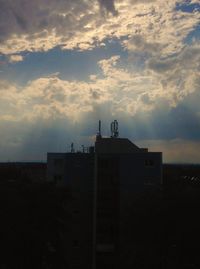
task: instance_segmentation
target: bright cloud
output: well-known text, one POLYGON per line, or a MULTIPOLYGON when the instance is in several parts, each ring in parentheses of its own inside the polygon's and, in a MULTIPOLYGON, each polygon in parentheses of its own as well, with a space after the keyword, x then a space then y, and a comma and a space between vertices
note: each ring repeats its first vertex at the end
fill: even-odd
POLYGON ((194 45, 184 49, 182 52, 169 59, 159 59, 153 56, 146 61, 145 67, 142 72, 135 72, 120 66, 120 56, 118 55, 99 61, 99 65, 103 75, 94 74, 90 76, 91 80, 87 82, 83 81, 69 81, 60 79, 59 74, 55 74, 28 82, 26 86, 22 87, 16 86, 4 81, 1 86, 1 104, 0 112, 1 118, 8 117, 19 119, 27 118, 32 119, 39 117, 48 118, 53 118, 66 116, 72 119, 78 119, 84 113, 92 112, 97 104, 99 106, 109 102, 111 105, 112 114, 125 113, 130 116, 134 116, 136 113, 155 110, 161 102, 165 102, 169 108, 175 107, 187 97, 191 93, 198 91, 200 72, 199 66, 200 58, 200 45, 194 45))
MULTIPOLYGON (((169 0, 164 1, 156 0, 66 0, 37 0, 33 1, 21 0, 0 0, 0 52, 2 56, 2 68, 8 65, 12 73, 18 62, 23 62, 25 53, 50 51, 52 48, 59 47, 63 50, 68 50, 85 52, 104 45, 117 39, 123 50, 128 53, 128 59, 123 60, 123 55, 119 53, 102 58, 97 64, 100 69, 99 73, 95 71, 90 75, 86 81, 76 79, 70 80, 65 79, 57 73, 50 75, 41 75, 31 80, 27 78, 28 83, 24 85, 12 81, 12 76, 8 79, 0 80, 0 127, 2 140, 0 144, 1 149, 6 150, 5 145, 10 145, 10 152, 23 145, 25 153, 30 143, 33 129, 41 131, 36 142, 41 146, 38 150, 38 155, 47 138, 46 150, 55 138, 54 128, 61 130, 63 125, 67 123, 69 138, 73 137, 75 132, 87 137, 94 133, 90 128, 94 121, 101 118, 107 122, 112 117, 118 118, 121 122, 126 135, 133 138, 151 140, 155 149, 160 146, 167 152, 167 160, 181 159, 181 151, 188 152, 191 160, 196 159, 195 149, 200 131, 199 89, 200 81, 200 44, 197 38, 188 41, 188 35, 197 30, 200 22, 200 14, 199 9, 195 8, 189 12, 177 7, 184 5, 199 4, 199 1, 169 0), (175 145, 181 149, 178 153, 174 152, 175 145), (170 140, 169 148, 166 140, 170 140), (185 143, 186 147, 180 146, 185 143)), ((32 151, 37 147, 34 143, 32 151)))
POLYGON ((123 112, 133 116, 137 111, 144 110, 151 110, 156 99, 163 95, 160 82, 150 75, 132 74, 128 70, 117 67, 120 56, 115 56, 109 59, 100 61, 99 64, 102 70, 103 78, 98 76, 91 76, 91 81, 87 82, 81 81, 73 81, 61 80, 57 74, 47 77, 40 78, 29 82, 24 88, 5 82, 1 84, 1 101, 2 105, 0 111, 1 119, 8 118, 15 118, 15 120, 45 118, 53 118, 66 116, 72 119, 78 119, 85 112, 92 112, 97 104, 99 106, 109 102, 112 106, 112 114, 123 112))
POLYGON ((95 1, 90 0, 84 1, 81 0, 75 1, 70 0, 66 1, 62 0, 56 1, 50 0, 46 0, 42 2, 38 0, 33 2, 19 0, 13 1, 6 1, 0 0, 0 11, 1 46, 0 51, 5 54, 18 53, 22 51, 46 51, 56 46, 60 46, 64 49, 76 49, 85 50, 90 49, 101 43, 106 38, 120 38, 125 37, 124 46, 130 50, 146 49, 150 52, 154 51, 157 44, 161 54, 171 54, 181 50, 184 46, 183 41, 187 36, 199 23, 200 15, 198 11, 191 13, 182 12, 181 10, 176 10, 176 4, 183 2, 174 0, 162 1, 158 0, 152 1, 121 0, 112 1, 114 0, 105 1, 101 0, 95 1), (99 8, 99 4, 111 13, 102 14, 99 8), (141 41, 143 45, 140 47, 141 41))
POLYGON ((10 55, 9 58, 9 62, 12 63, 23 61, 23 56, 19 55, 10 55))

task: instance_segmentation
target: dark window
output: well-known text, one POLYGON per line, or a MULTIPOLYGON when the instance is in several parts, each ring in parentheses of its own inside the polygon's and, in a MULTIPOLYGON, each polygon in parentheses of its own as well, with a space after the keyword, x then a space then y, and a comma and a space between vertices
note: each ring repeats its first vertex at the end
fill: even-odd
POLYGON ((73 209, 73 214, 76 215, 80 214, 79 213, 79 210, 75 209, 74 211, 73 209))
POLYGON ((106 172, 106 171, 108 168, 108 160, 106 159, 101 159, 100 162, 100 169, 102 169, 102 170, 106 172), (104 170, 104 169, 105 169, 106 170, 104 170))
POLYGON ((62 167, 63 163, 63 159, 55 159, 54 162, 55 167, 62 167))
POLYGON ((145 160, 145 166, 150 167, 154 166, 154 160, 148 159, 149 160, 145 160))
POLYGON ((79 246, 79 241, 77 240, 73 240, 73 246, 74 248, 78 248, 79 246))
POLYGON ((144 185, 149 186, 155 185, 154 184, 154 180, 150 178, 148 178, 144 180, 144 185))
POLYGON ((54 182, 57 183, 57 182, 62 180, 62 176, 60 175, 55 175, 54 178, 54 182))
POLYGON ((76 161, 74 164, 74 167, 79 168, 83 167, 82 166, 82 165, 80 161, 76 161))

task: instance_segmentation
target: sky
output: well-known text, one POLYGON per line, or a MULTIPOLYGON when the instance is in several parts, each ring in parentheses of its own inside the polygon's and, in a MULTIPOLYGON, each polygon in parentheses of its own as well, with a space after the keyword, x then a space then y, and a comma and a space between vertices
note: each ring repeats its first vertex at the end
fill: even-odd
POLYGON ((78 151, 82 145, 93 145, 98 127, 98 119, 102 120, 102 134, 110 137, 110 121, 118 119, 120 137, 127 137, 140 147, 148 147, 150 151, 163 151, 163 161, 170 163, 200 163, 200 0, 56 0, 0 0, 0 161, 46 161, 46 152, 69 152, 72 141, 78 151))

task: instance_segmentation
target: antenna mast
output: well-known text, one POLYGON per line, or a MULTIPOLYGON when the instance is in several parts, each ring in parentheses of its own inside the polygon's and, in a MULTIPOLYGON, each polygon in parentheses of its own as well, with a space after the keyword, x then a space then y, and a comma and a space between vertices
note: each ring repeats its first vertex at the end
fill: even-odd
POLYGON ((97 139, 101 138, 101 120, 99 120, 98 132, 97 133, 96 137, 97 139))
POLYGON ((113 138, 117 138, 119 135, 118 128, 118 124, 117 120, 113 120, 115 121, 111 122, 111 137, 113 138))
POLYGON ((75 152, 74 147, 74 143, 71 143, 71 153, 74 153, 75 152))

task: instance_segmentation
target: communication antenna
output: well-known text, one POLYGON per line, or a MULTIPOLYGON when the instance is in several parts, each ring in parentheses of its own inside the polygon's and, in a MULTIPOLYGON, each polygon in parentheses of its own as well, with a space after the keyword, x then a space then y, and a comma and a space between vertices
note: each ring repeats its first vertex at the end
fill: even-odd
POLYGON ((97 138, 101 138, 101 120, 99 120, 99 125, 98 129, 97 138))
POLYGON ((85 147, 86 146, 82 145, 82 153, 85 153, 85 147))
POLYGON ((117 120, 113 120, 115 121, 111 122, 111 137, 113 138, 117 138, 119 135, 118 128, 118 124, 117 120))
POLYGON ((71 146, 71 153, 74 153, 75 152, 74 147, 74 143, 72 141, 71 146))

